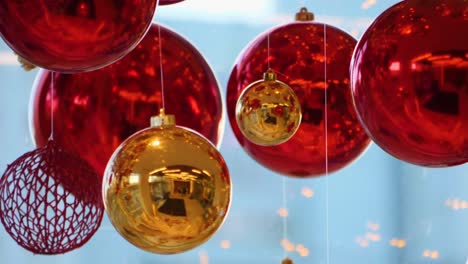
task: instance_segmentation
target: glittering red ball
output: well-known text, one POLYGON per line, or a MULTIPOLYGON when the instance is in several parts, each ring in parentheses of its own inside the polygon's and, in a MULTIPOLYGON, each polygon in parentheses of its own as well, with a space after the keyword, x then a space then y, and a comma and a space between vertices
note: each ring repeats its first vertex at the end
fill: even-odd
POLYGON ((22 57, 33 64, 46 69, 62 72, 78 72, 94 70, 110 64, 121 58, 132 50, 144 36, 150 25, 156 8, 157 0, 135 0, 131 1, 111 0, 106 1, 92 0, 56 0, 52 1, 36 0, 21 1, 17 0, 2 0, 0 7, 0 35, 11 48, 22 57))
POLYGON ((56 254, 65 253, 80 247, 90 239, 100 226, 104 210, 101 195, 101 183, 100 178, 86 162, 58 147, 55 142, 49 141, 46 146, 25 154, 13 162, 7 169, 0 180, 0 219, 6 230, 19 245, 36 254, 56 254))
POLYGON ((365 33, 357 46, 351 66, 351 83, 356 110, 362 123, 374 141, 387 152, 401 160, 422 166, 439 167, 461 164, 468 161, 468 0, 406 0, 395 5, 380 15, 365 33))
POLYGON ((159 5, 169 5, 177 3, 184 1, 185 0, 159 0, 159 5))
MULTIPOLYGON (((135 50, 121 60, 107 67, 97 71, 70 75, 66 74, 55 74, 55 91, 53 101, 55 140, 66 149, 77 153, 92 165, 101 176, 113 151, 127 138, 134 133, 150 125, 150 117, 158 114, 161 107, 161 90, 158 26, 154 24, 144 39, 135 50)), ((197 131, 216 145, 221 142, 224 126, 223 104, 218 83, 212 70, 199 52, 186 40, 174 32, 161 26, 165 105, 166 113, 175 115, 179 124, 197 131)), ((42 147, 47 141, 50 130, 51 95, 50 90, 50 71, 41 71, 38 75, 31 95, 30 114, 30 127, 35 143, 42 147)))
POLYGON ((314 22, 295 22, 275 28, 261 35, 249 45, 239 57, 233 69, 229 80, 227 92, 227 107, 231 126, 240 144, 251 157, 264 166, 281 174, 299 177, 317 176, 326 173, 326 158, 328 154, 328 171, 333 172, 349 164, 358 157, 369 145, 370 141, 356 118, 352 104, 349 86, 349 65, 356 40, 344 32, 334 27, 314 22), (288 141, 275 147, 265 147, 254 144, 247 140, 241 133, 236 123, 235 114, 236 103, 243 90, 251 83, 261 78, 263 73, 268 67, 268 51, 267 38, 270 34, 270 67, 278 73, 278 79, 287 84, 295 91, 301 103, 302 111, 302 120, 298 132, 288 141), (324 48, 325 28, 326 30, 326 53, 324 48), (325 134, 325 125, 329 133, 325 134), (325 97, 327 100, 325 108, 325 97))

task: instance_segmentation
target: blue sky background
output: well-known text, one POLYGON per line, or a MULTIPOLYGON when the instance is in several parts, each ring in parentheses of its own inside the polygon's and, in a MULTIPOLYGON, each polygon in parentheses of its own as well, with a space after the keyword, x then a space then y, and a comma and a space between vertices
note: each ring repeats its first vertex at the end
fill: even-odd
MULTIPOLYGON (((284 255, 284 248, 280 243, 283 238, 283 219, 277 212, 283 207, 282 198, 283 181, 286 187, 288 240, 295 248, 287 254, 297 263, 368 264, 395 264, 430 263, 465 264, 468 254, 468 174, 468 165, 444 169, 427 169, 410 165, 392 158, 374 144, 357 162, 339 172, 327 177, 302 180, 286 178, 264 169, 245 154, 233 136, 230 126, 227 122, 225 135, 221 150, 230 168, 234 191, 230 214, 220 231, 207 243, 187 253, 171 256, 160 256, 144 252, 127 243, 113 228, 107 219, 92 240, 80 249, 64 255, 48 257, 36 256, 17 246, 0 226, 0 264, 106 263, 121 264, 127 263, 156 264, 219 264, 250 263, 263 264, 280 263, 284 255)), ((179 4, 158 8, 155 21, 161 22, 186 37, 202 52, 213 68, 224 92, 231 67, 240 51, 256 36, 272 26, 290 21, 301 6, 305 5, 316 14, 316 20, 340 27, 358 38, 377 15, 398 1, 382 0, 324 0, 310 1, 274 0, 187 0, 179 4)), ((26 73, 17 64, 11 51, 0 40, 0 170, 4 171, 7 164, 34 147, 29 135, 28 114, 29 95, 36 71, 26 73)))

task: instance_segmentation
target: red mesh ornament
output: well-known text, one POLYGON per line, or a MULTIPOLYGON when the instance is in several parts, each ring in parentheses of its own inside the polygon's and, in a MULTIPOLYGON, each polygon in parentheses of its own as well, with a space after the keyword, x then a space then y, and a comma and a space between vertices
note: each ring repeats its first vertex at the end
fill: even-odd
POLYGON ((104 67, 119 59, 131 51, 144 36, 150 26, 156 8, 157 0, 134 0, 130 1, 120 0, 2 0, 0 4, 0 35, 11 48, 19 55, 33 64, 47 69, 62 72, 76 72, 89 71, 104 67))
POLYGON ((185 0, 160 0, 159 3, 159 5, 170 5, 184 1, 185 0))
POLYGON ((60 149, 52 140, 46 146, 25 154, 13 162, 7 169, 0 180, 0 219, 6 230, 19 245, 36 254, 56 254, 65 253, 80 247, 90 239, 100 226, 104 210, 101 195, 101 185, 100 178, 86 162, 60 149))
POLYGON ((239 142, 247 153, 258 162, 269 169, 284 175, 299 177, 305 177, 323 175, 326 171, 326 157, 328 153, 328 172, 334 172, 344 167, 360 156, 369 145, 370 140, 358 121, 353 108, 349 86, 349 64, 356 42, 354 38, 337 28, 326 25, 326 39, 327 51, 326 55, 327 79, 325 83, 324 23, 308 22, 296 22, 276 27, 264 33, 247 46, 238 58, 231 73, 227 90, 227 109, 231 126, 239 142), (294 136, 286 142, 277 146, 266 147, 257 145, 248 140, 242 135, 236 122, 235 113, 236 103, 240 95, 247 86, 261 78, 263 73, 268 68, 268 60, 272 69, 278 73, 278 80, 288 84, 295 92, 301 102, 302 112, 302 119, 300 127, 294 136), (325 92, 327 92, 327 124, 328 147, 325 138, 325 92), (270 35, 270 55, 268 59, 268 35, 270 35))
MULTIPOLYGON (((150 118, 162 108, 159 49, 158 25, 154 24, 142 42, 128 55, 116 63, 97 71, 75 74, 54 74, 54 139, 65 149, 78 154, 92 166, 101 176, 111 155, 120 144, 131 135, 140 130, 148 127, 150 118)), ((217 146, 221 141, 224 127, 223 103, 219 86, 213 71, 200 53, 185 39, 173 31, 161 26, 162 47, 164 75, 165 91, 165 107, 166 111, 177 116, 178 124, 196 130, 217 146)), ((49 71, 39 71, 31 96, 30 113, 30 127, 35 143, 39 146, 46 144, 50 133, 51 90, 50 85, 51 75, 49 71)))
POLYGON ((365 33, 356 48, 351 66, 351 83, 354 101, 359 118, 373 140, 383 149, 398 159, 418 165, 433 167, 441 167, 457 165, 468 161, 468 7, 468 0, 407 0, 394 5, 378 17, 365 33))

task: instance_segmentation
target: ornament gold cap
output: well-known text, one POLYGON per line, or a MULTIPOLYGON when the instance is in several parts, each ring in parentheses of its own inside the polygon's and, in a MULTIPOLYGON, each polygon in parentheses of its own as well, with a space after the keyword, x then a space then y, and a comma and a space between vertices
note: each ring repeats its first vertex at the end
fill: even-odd
POLYGON ((152 127, 167 126, 174 126, 175 124, 175 116, 173 115, 166 115, 165 113, 165 109, 163 108, 160 109, 160 114, 157 116, 155 116, 151 117, 151 125, 152 127))
POLYGON ((17 54, 17 59, 19 63, 20 63, 22 68, 26 71, 28 71, 32 70, 36 68, 36 66, 22 57, 18 55, 17 54))
POLYGON ((271 69, 271 68, 267 70, 264 74, 264 81, 275 81, 277 80, 277 76, 275 72, 271 69))
POLYGON ((282 262, 282 264, 293 264, 293 261, 291 259, 287 258, 285 258, 282 262))
POLYGON ((298 13, 296 13, 295 20, 298 21, 313 21, 315 18, 313 13, 308 11, 306 7, 302 7, 298 13))

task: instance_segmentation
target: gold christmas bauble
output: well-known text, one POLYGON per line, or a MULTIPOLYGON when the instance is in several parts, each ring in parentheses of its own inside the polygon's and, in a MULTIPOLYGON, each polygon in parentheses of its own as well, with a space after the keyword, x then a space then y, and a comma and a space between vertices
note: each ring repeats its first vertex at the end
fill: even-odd
POLYGON ((287 141, 293 136, 299 127, 302 118, 300 101, 294 91, 286 84, 276 79, 276 75, 273 70, 268 70, 265 74, 263 80, 256 81, 250 85, 243 91, 238 100, 236 106, 236 121, 243 135, 250 141, 256 144, 264 146, 271 146, 278 145, 287 141))
POLYGON ((207 241, 223 223, 229 209, 231 193, 231 184, 228 169, 223 158, 216 148, 209 141, 199 134, 189 129, 175 126, 172 118, 163 115, 155 120, 152 127, 136 133, 120 145, 111 158, 106 168, 103 187, 103 195, 107 213, 113 225, 124 238, 137 247, 157 254, 174 254, 189 250, 207 241))

